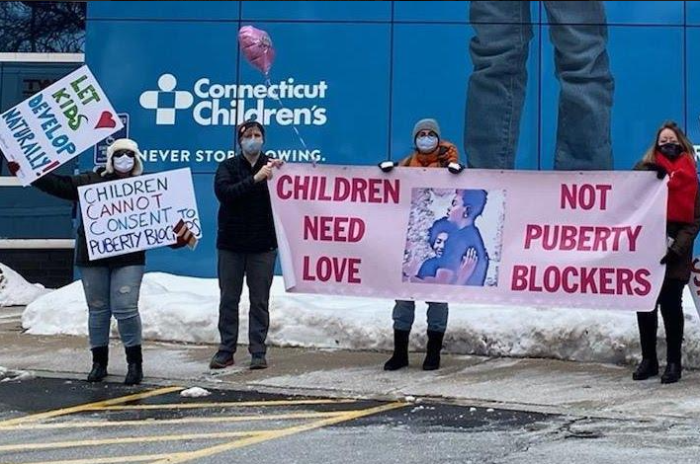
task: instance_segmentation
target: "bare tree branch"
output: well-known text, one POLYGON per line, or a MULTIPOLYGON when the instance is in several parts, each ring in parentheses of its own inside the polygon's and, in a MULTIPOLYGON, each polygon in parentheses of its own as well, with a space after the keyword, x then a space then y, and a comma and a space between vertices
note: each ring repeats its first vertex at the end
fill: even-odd
POLYGON ((0 52, 54 52, 75 53, 84 51, 86 15, 86 2, 66 2, 2 1, 0 5, 0 52))

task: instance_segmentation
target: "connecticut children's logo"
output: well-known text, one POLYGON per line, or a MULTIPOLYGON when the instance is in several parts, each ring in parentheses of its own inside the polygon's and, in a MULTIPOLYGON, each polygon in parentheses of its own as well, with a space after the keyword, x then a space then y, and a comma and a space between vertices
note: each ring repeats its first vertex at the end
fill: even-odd
POLYGON ((194 100, 193 96, 190 92, 181 90, 175 90, 177 84, 177 80, 175 76, 171 74, 163 74, 158 80, 158 84, 159 90, 149 90, 142 93, 139 100, 142 107, 146 109, 152 109, 156 110, 156 125, 174 125, 176 121, 176 114, 177 110, 183 110, 188 108, 193 105, 194 100))

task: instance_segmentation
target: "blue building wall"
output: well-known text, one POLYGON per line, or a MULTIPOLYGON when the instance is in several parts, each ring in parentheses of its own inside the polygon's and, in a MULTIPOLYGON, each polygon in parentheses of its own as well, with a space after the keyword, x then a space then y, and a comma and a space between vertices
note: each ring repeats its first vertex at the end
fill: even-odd
MULTIPOLYGON (((205 237, 196 252, 163 250, 149 252, 149 269, 199 276, 215 276, 216 199, 213 192, 213 176, 219 161, 234 152, 234 126, 237 120, 255 114, 268 125, 267 149, 292 162, 305 162, 317 154, 323 164, 373 165, 385 158, 399 159, 410 151, 412 125, 421 117, 435 117, 441 123, 443 138, 456 143, 464 159, 465 102, 472 67, 468 46, 474 32, 469 20, 469 1, 370 1, 348 2, 302 1, 217 1, 207 2, 89 2, 86 60, 119 112, 129 115, 129 136, 139 141, 145 155, 148 172, 189 166, 193 172, 205 237), (264 93, 264 77, 244 60, 238 48, 237 33, 241 26, 249 24, 268 31, 278 54, 270 74, 271 84, 304 85, 295 98, 282 99, 283 107, 273 98, 256 98, 256 92, 264 93), (174 105, 179 91, 193 95, 193 105, 177 110, 174 125, 157 124, 157 109, 174 105), (148 103, 144 93, 158 91, 156 104, 148 103), (236 99, 233 90, 253 93, 236 99), (302 145, 293 128, 297 129, 307 145, 302 145)), ((615 169, 630 169, 652 142, 656 130, 665 119, 675 119, 694 140, 700 140, 700 3, 677 1, 608 1, 604 3, 609 39, 607 49, 615 85, 612 115, 612 138, 615 169)), ((520 128, 516 167, 520 169, 552 169, 556 137, 559 84, 555 76, 555 54, 550 39, 552 28, 543 2, 529 2, 533 38, 529 45, 527 93, 520 128)), ((80 157, 81 168, 90 169, 96 160, 93 151, 80 157)))

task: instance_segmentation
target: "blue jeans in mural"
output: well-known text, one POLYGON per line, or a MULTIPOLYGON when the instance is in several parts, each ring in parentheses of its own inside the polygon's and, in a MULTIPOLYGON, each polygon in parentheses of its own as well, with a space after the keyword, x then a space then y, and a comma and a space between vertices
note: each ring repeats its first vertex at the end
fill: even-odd
MULTIPOLYGON (((411 301, 397 300, 393 310, 394 330, 410 331, 412 327, 415 317, 415 302, 411 301)), ((428 302, 427 318, 428 330, 443 333, 446 331, 448 316, 448 304, 444 303, 428 302)))
MULTIPOLYGON (((514 169, 518 142, 520 123, 528 77, 526 67, 530 42, 533 36, 529 1, 471 1, 469 18, 476 33, 470 44, 470 53, 474 67, 468 85, 465 126, 465 147, 469 166, 475 168, 514 169)), ((549 21, 550 39, 554 46, 556 75, 560 85, 557 134, 554 167, 561 170, 607 170, 613 167, 611 140, 611 114, 614 86, 607 51, 607 26, 603 1, 544 1, 544 5, 549 21)))
POLYGON ((141 284, 144 272, 144 266, 138 265, 114 268, 104 267, 81 267, 80 271, 85 295, 89 310, 88 323, 90 348, 108 346, 112 314, 117 321, 120 337, 125 347, 141 345, 142 333, 142 326, 138 306, 141 284))

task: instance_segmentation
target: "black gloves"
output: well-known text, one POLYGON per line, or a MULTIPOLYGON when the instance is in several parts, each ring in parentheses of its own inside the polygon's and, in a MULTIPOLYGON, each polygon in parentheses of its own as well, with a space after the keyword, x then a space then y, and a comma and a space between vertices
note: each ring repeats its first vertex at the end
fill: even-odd
POLYGON ((664 255, 660 261, 660 264, 664 265, 672 262, 678 258, 679 258, 679 255, 671 249, 667 249, 667 253, 664 255))
POLYGON ((668 173, 665 168, 657 164, 653 163, 646 163, 643 165, 647 167, 649 171, 653 171, 657 173, 657 178, 660 180, 664 179, 668 174, 668 173))
POLYGON ((392 161, 383 161, 378 164, 378 166, 383 172, 387 173, 393 170, 394 167, 398 164, 392 161))
POLYGON ((453 174, 457 174, 461 173, 464 169, 465 167, 461 164, 456 162, 453 162, 449 163, 448 168, 449 172, 453 174))
MULTIPOLYGON (((387 173, 393 170, 394 166, 395 168, 399 164, 392 161, 384 161, 380 163, 379 162, 378 166, 383 172, 387 173)), ((459 163, 451 162, 447 167, 449 171, 454 174, 458 174, 463 171, 465 167, 459 163)))

